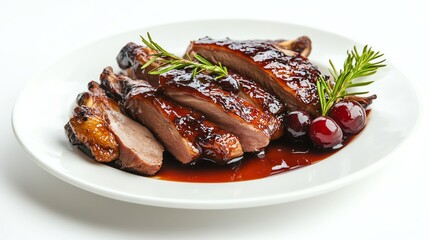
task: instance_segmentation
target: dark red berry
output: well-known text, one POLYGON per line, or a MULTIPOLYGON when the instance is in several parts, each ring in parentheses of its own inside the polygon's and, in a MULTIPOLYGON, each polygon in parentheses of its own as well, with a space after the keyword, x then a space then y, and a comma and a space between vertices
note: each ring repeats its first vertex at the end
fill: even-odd
POLYGON ((307 133, 308 127, 311 123, 311 119, 308 113, 301 111, 291 111, 286 117, 286 131, 293 137, 299 137, 303 136, 307 133))
POLYGON ((343 133, 339 125, 335 121, 328 117, 324 116, 320 116, 313 120, 310 125, 308 133, 310 138, 314 144, 316 146, 324 148, 330 148, 334 147, 342 142, 343 137, 343 133))
POLYGON ((366 121, 366 114, 365 110, 358 102, 354 101, 340 101, 333 106, 329 112, 329 116, 340 126, 344 133, 355 134, 359 132, 364 128, 366 121))
POLYGON ((237 80, 230 76, 228 76, 217 80, 217 82, 223 90, 235 93, 238 93, 239 91, 239 84, 237 80))

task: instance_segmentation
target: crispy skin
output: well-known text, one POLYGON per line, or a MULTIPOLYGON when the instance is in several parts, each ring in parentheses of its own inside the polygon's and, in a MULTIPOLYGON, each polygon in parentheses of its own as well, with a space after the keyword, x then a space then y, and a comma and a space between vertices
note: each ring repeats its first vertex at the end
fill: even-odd
POLYGON ((73 116, 65 127, 67 134, 72 145, 78 146, 82 151, 93 158, 97 161, 106 163, 111 162, 113 166, 134 173, 144 175, 153 175, 159 170, 162 164, 162 158, 163 148, 146 128, 121 113, 120 108, 114 100, 107 97, 103 89, 101 89, 98 83, 91 81, 88 85, 89 91, 83 93, 78 96, 77 101, 78 105, 73 116))
POLYGON ((103 115, 99 112, 85 106, 77 106, 74 111, 74 115, 66 125, 65 129, 72 145, 78 146, 85 153, 99 162, 111 162, 119 157, 119 145, 105 120, 103 115))
MULTIPOLYGON (((269 139, 275 139, 279 137, 283 134, 283 126, 280 124, 281 120, 278 116, 285 111, 285 106, 277 97, 270 93, 260 85, 249 79, 233 73, 225 78, 214 80, 210 75, 198 74, 207 78, 204 84, 197 79, 193 82, 188 79, 187 83, 182 82, 175 84, 178 81, 170 81, 166 84, 165 78, 154 75, 148 73, 149 70, 160 65, 156 62, 152 63, 149 67, 141 71, 141 66, 149 62, 151 50, 145 47, 137 45, 133 43, 128 43, 120 52, 117 58, 119 66, 125 70, 130 77, 141 79, 149 79, 152 86, 159 86, 163 80, 161 88, 171 97, 180 102, 185 96, 178 96, 177 91, 187 92, 194 91, 198 95, 203 97, 198 100, 204 99, 208 100, 222 109, 227 113, 225 116, 228 118, 228 114, 247 120, 253 116, 256 120, 252 122, 257 125, 255 135, 259 129, 264 131, 268 138, 261 136, 246 136, 246 139, 241 138, 242 143, 252 138, 251 142, 253 146, 245 147, 245 151, 255 151, 265 146, 269 141, 269 139), (263 124, 256 124, 260 120, 263 124), (255 145, 258 140, 260 144, 255 145)), ((191 107, 205 113, 213 121, 237 135, 237 133, 243 134, 249 131, 242 131, 233 126, 226 126, 210 117, 204 109, 200 109, 196 106, 192 105, 191 107)), ((175 73, 174 79, 189 78, 190 74, 185 71, 180 70, 179 72, 171 71, 172 74, 164 74, 171 77, 175 73), (176 76, 182 74, 184 76, 176 76)), ((238 121, 237 124, 244 125, 238 121)), ((251 124, 249 120, 246 124, 251 124)), ((219 112, 216 116, 223 113, 219 112)), ((181 104, 187 104, 182 101, 181 104)), ((194 56, 191 52, 190 56, 194 56)))
POLYGON ((250 79, 230 71, 230 75, 239 83, 240 91, 240 96, 244 97, 250 101, 256 106, 263 110, 276 116, 286 111, 286 107, 280 99, 276 96, 270 93, 264 88, 259 84, 250 79))
MULTIPOLYGON (((235 93, 239 92, 239 96, 244 98, 261 109, 274 115, 278 115, 285 111, 285 106, 278 97, 270 93, 259 84, 250 79, 230 71, 230 75, 224 79, 220 79, 216 81, 224 90, 235 93)), ((124 46, 121 50, 117 57, 118 65, 124 70, 126 70, 126 75, 133 79, 142 79, 149 80, 150 85, 157 87, 159 84, 159 79, 157 75, 148 74, 148 72, 160 64, 156 61, 144 69, 140 67, 150 60, 150 54, 155 53, 150 49, 131 42, 124 46)), ((290 48, 289 44, 285 48, 289 49, 290 48)), ((192 51, 188 55, 193 56, 192 51)))
POLYGON ((238 136, 245 152, 250 152, 257 151, 268 145, 271 137, 280 127, 280 122, 273 115, 265 113, 237 95, 224 90, 218 86, 212 76, 205 74, 197 74, 193 79, 191 71, 183 70, 172 70, 164 74, 160 75, 160 85, 163 91, 169 96, 180 103, 202 112, 212 121, 229 131, 238 136))
POLYGON ((299 109, 307 111, 313 115, 317 115, 320 107, 316 84, 318 77, 320 73, 316 66, 311 63, 307 58, 297 53, 293 53, 288 55, 281 51, 272 43, 265 41, 247 40, 249 41, 236 41, 228 39, 216 40, 207 37, 191 43, 190 50, 199 54, 213 62, 220 62, 229 68, 256 81, 283 100, 291 110, 299 109))
POLYGON ((106 68, 101 77, 102 86, 113 95, 117 96, 118 98, 122 96, 123 107, 128 113, 132 117, 146 126, 163 142, 166 149, 174 155, 181 162, 187 164, 192 162, 199 158, 205 158, 210 159, 220 164, 226 163, 234 158, 241 156, 243 152, 237 137, 205 119, 200 113, 176 103, 157 91, 146 81, 141 80, 137 81, 124 76, 114 74, 111 68, 106 68))
POLYGON ((286 105, 275 95, 270 93, 263 87, 261 85, 250 79, 241 75, 229 71, 231 77, 235 79, 238 82, 240 91, 239 92, 239 96, 245 99, 266 113, 272 115, 277 118, 280 123, 279 128, 271 135, 271 141, 280 138, 283 134, 284 127, 282 123, 286 112, 286 105))

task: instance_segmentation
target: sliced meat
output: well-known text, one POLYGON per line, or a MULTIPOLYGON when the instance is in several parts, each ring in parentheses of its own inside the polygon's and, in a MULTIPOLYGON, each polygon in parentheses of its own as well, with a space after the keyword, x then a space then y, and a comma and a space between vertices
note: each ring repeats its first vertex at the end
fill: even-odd
MULTIPOLYGON (((226 102, 231 105, 231 102, 235 101, 240 102, 247 102, 245 106, 241 104, 240 107, 255 107, 267 113, 265 115, 279 116, 275 127, 277 130, 273 133, 267 133, 271 139, 275 139, 281 136, 283 132, 283 127, 279 122, 281 119, 282 114, 285 110, 284 104, 275 96, 264 89, 263 87, 251 80, 234 73, 222 79, 215 80, 209 76, 205 76, 211 79, 207 79, 205 87, 213 89, 207 91, 216 92, 216 96, 210 96, 216 105, 218 101, 213 98, 224 98, 224 100, 219 103, 224 103, 226 102), (207 85, 209 80, 213 84, 207 85)), ((120 67, 131 70, 130 76, 135 77, 139 76, 142 79, 146 79, 156 77, 158 78, 158 76, 150 74, 146 71, 140 71, 135 74, 133 72, 137 64, 139 69, 150 59, 147 53, 152 51, 144 46, 137 47, 134 43, 132 53, 123 54, 124 51, 130 48, 131 43, 128 43, 118 55, 118 59, 122 59, 122 56, 127 56, 131 59, 134 66, 121 64, 120 67)), ((224 124, 212 118, 212 120, 224 127, 224 124)), ((150 67, 153 68, 160 65, 154 62, 150 67)), ((248 151, 255 151, 255 148, 244 148, 248 151)), ((200 109, 190 106, 207 114, 204 109, 200 109)), ((238 114, 239 118, 245 115, 243 112, 238 114)), ((223 109, 230 108, 231 106, 222 106, 223 109)), ((196 91, 205 91, 207 90, 200 89, 196 91)), ((191 87, 195 87, 195 85, 188 85, 191 87)), ((233 129, 233 127, 229 127, 228 130, 233 129)), ((240 142, 244 142, 242 138, 240 142)), ((237 132, 232 132, 237 135, 237 132)), ((231 109, 227 110, 231 112, 231 109)), ((266 143, 264 141, 260 143, 266 143)))
POLYGON ((217 85, 215 80, 212 76, 205 74, 197 74, 194 79, 190 70, 172 70, 168 72, 160 75, 160 85, 163 92, 178 102, 204 113, 209 119, 225 129, 238 136, 244 152, 250 152, 257 151, 268 145, 271 137, 280 127, 280 122, 272 115, 260 110, 245 100, 230 92, 224 90, 217 85))
POLYGON ((115 163, 122 169, 140 174, 151 175, 155 174, 160 168, 162 164, 163 153, 164 149, 147 128, 129 118, 120 112, 120 108, 116 102, 106 96, 105 92, 98 83, 92 81, 87 85, 90 92, 89 98, 85 93, 80 99, 78 103, 95 108, 100 109, 104 112, 106 119, 109 124, 110 129, 115 136, 120 148, 119 160, 115 163))
MULTIPOLYGON (((271 114, 276 117, 280 121, 278 122, 283 123, 284 115, 285 117, 286 108, 285 104, 276 96, 270 93, 263 87, 259 84, 254 81, 240 75, 233 73, 229 71, 230 76, 235 79, 238 83, 240 91, 239 92, 239 96, 245 99, 250 102, 255 106, 267 113, 271 114)), ((271 141, 280 138, 283 134, 283 124, 280 125, 278 129, 271 137, 271 141)))
MULTIPOLYGON (((250 79, 230 71, 230 75, 226 78, 220 79, 217 82, 224 90, 234 92, 240 91, 240 97, 243 97, 256 106, 275 115, 279 114, 285 110, 284 104, 275 96, 267 91, 259 84, 250 79)), ((156 82, 156 88, 159 84, 158 76, 147 73, 151 70, 161 65, 156 61, 143 70, 140 67, 150 60, 150 54, 154 54, 155 52, 149 48, 132 43, 129 43, 123 47, 117 57, 118 65, 125 71, 125 75, 133 79, 151 79, 151 82, 156 82)))
POLYGON ((240 142, 236 136, 220 128, 214 124, 206 120, 201 114, 190 109, 177 104, 158 92, 147 82, 142 80, 136 81, 125 76, 115 75, 110 67, 104 70, 100 78, 103 87, 109 92, 118 97, 122 96, 122 101, 124 109, 129 113, 129 115, 149 128, 163 143, 167 150, 181 162, 187 164, 192 162, 199 158, 207 158, 222 164, 242 155, 243 153, 240 142))
POLYGON ((106 122, 102 113, 93 109, 83 106, 79 106, 74 109, 73 116, 64 127, 69 140, 72 145, 77 147, 88 156, 99 162, 110 162, 116 160, 119 156, 119 145, 114 135, 111 131, 107 122, 106 122))
POLYGON ((88 85, 89 91, 79 95, 78 100, 78 107, 76 108, 74 116, 65 127, 67 132, 71 132, 74 134, 69 134, 69 138, 72 144, 82 146, 82 144, 88 148, 91 156, 96 160, 102 162, 110 162, 115 160, 116 166, 124 170, 144 175, 153 175, 159 170, 162 164, 163 148, 154 137, 149 130, 141 125, 122 114, 118 105, 113 100, 108 98, 97 82, 90 82, 88 85), (99 149, 108 149, 102 158, 100 156, 99 149), (111 150, 105 146, 116 146, 111 150), (95 151, 92 145, 96 146, 95 151), (75 122, 82 123, 77 125, 75 122), (106 142, 111 144, 102 144, 106 142))
POLYGON ((317 115, 319 111, 319 98, 317 92, 316 83, 320 73, 316 66, 311 63, 307 58, 297 53, 293 53, 288 55, 281 51, 272 43, 265 41, 236 41, 228 39, 220 40, 215 40, 207 37, 191 43, 190 50, 199 54, 213 62, 222 62, 222 64, 235 71, 254 80, 282 99, 287 105, 290 110, 300 109, 307 111, 313 115, 317 115))
POLYGON ((270 93, 264 88, 259 84, 248 78, 241 75, 235 74, 230 71, 230 75, 239 83, 240 92, 240 96, 245 98, 246 100, 251 101, 254 105, 259 107, 259 108, 276 116, 286 111, 286 107, 280 99, 276 96, 270 93))
POLYGON ((132 120, 121 113, 113 111, 109 111, 107 114, 110 124, 110 128, 115 135, 120 147, 120 154, 119 159, 116 163, 120 168, 124 170, 141 174, 154 175, 161 168, 163 156, 163 146, 159 143, 148 129, 140 124, 132 120))

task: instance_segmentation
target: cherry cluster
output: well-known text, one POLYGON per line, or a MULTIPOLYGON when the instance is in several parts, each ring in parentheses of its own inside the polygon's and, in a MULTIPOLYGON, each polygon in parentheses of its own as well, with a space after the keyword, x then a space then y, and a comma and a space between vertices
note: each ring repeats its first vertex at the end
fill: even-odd
POLYGON ((297 138, 301 138, 307 135, 316 147, 323 148, 334 148, 342 143, 345 134, 351 135, 359 133, 364 127, 366 123, 366 111, 358 102, 354 101, 342 100, 334 105, 330 110, 327 116, 320 116, 312 119, 308 113, 301 111, 293 111, 288 114, 285 119, 286 125, 286 130, 290 136, 297 138))

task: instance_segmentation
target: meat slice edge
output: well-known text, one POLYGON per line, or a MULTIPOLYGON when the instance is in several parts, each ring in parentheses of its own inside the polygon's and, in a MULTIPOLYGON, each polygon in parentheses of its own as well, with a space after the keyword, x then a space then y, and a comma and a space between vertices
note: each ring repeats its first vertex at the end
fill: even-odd
POLYGON ((72 145, 77 147, 84 153, 95 160, 102 163, 111 162, 119 157, 119 145, 115 137, 101 113, 85 106, 77 106, 74 110, 73 115, 64 127, 67 137, 72 145))
POLYGON ((202 112, 212 121, 219 125, 226 130, 238 136, 243 147, 244 151, 252 152, 257 151, 268 145, 269 141, 274 133, 280 128, 281 124, 273 115, 261 110, 237 95, 224 90, 216 84, 216 80, 212 76, 205 74, 198 74, 193 77, 191 71, 185 70, 172 70, 168 72, 160 75, 160 87, 166 94, 180 103, 202 112))
POLYGON ((144 80, 135 81, 124 76, 114 74, 111 68, 107 67, 103 72, 100 78, 103 86, 109 92, 118 97, 122 96, 123 108, 134 118, 149 128, 164 144, 166 148, 181 162, 187 164, 199 158, 206 158, 211 159, 220 164, 224 164, 235 158, 243 155, 241 145, 236 136, 221 129, 216 125, 204 119, 202 115, 188 108, 179 105, 158 92, 144 80))
POLYGON ((216 63, 220 62, 227 67, 260 83, 271 92, 280 97, 288 106, 292 110, 300 109, 307 111, 313 115, 317 115, 320 107, 317 93, 316 82, 320 73, 316 66, 310 63, 307 58, 298 54, 289 56, 270 43, 258 41, 235 41, 227 39, 225 40, 214 40, 209 38, 205 38, 192 42, 189 49, 216 63))
MULTIPOLYGON (((259 84, 248 78, 246 78, 230 71, 230 74, 226 77, 215 81, 220 87, 226 91, 236 94, 238 93, 238 97, 243 99, 255 107, 267 113, 275 116, 279 122, 283 122, 283 113, 285 110, 285 106, 279 98, 270 93, 259 84)), ((123 47, 117 57, 119 66, 126 71, 126 73, 130 78, 137 79, 152 79, 152 86, 155 81, 157 87, 159 84, 158 76, 147 73, 152 69, 159 66, 159 65, 156 61, 148 66, 147 68, 142 70, 141 66, 147 63, 150 59, 151 49, 133 43, 129 43, 123 47), (120 62, 125 62, 129 64, 125 65, 120 62), (128 60, 124 60, 125 55, 128 60)), ((281 123, 277 131, 271 135, 271 139, 276 139, 282 136, 283 132, 283 126, 281 123)), ((189 53, 191 57, 194 55, 189 53)))
POLYGON ((161 169, 163 157, 163 146, 158 142, 147 128, 120 113, 113 111, 108 111, 107 113, 110 124, 110 127, 119 144, 120 150, 119 161, 117 163, 121 169, 141 174, 153 175, 161 169))
POLYGON ((211 120, 217 124, 221 126, 226 130, 231 132, 238 137, 244 152, 251 152, 258 151, 267 146, 270 141, 270 137, 265 134, 259 130, 244 123, 236 118, 232 118, 226 113, 221 109, 211 104, 208 104, 207 101, 194 95, 190 93, 180 92, 174 90, 170 90, 166 89, 165 92, 166 94, 180 103, 190 107, 204 112, 205 115, 211 120))
POLYGON ((154 102, 139 96, 133 96, 126 99, 125 106, 127 112, 142 124, 148 127, 151 131, 155 133, 158 138, 164 145, 167 150, 180 161, 185 164, 192 162, 200 157, 201 153, 196 144, 183 137, 177 130, 173 121, 169 120, 166 116, 168 113, 157 107, 154 102))
POLYGON ((77 111, 85 110, 86 116, 81 113, 74 116, 65 127, 71 143, 78 146, 85 153, 99 161, 101 159, 92 153, 95 152, 90 148, 88 148, 88 144, 82 144, 89 138, 97 139, 96 145, 101 143, 107 136, 112 141, 114 140, 117 149, 108 155, 108 160, 100 162, 114 162, 113 165, 127 171, 143 175, 153 175, 161 168, 163 155, 163 148, 154 137, 146 128, 130 119, 119 111, 119 106, 112 100, 107 98, 104 92, 96 82, 90 82, 88 85, 89 91, 79 95, 77 111), (77 116, 82 116, 82 120, 89 120, 93 121, 94 118, 88 118, 88 113, 96 114, 98 122, 94 122, 95 127, 87 126, 79 129, 73 126, 73 119, 77 116), (96 127, 104 126, 104 134, 100 135, 101 131, 96 127), (83 146, 87 146, 87 151, 83 146), (77 143, 81 142, 80 147, 77 143), (73 136, 69 135, 73 132, 73 136))
POLYGON ((230 76, 234 78, 239 84, 240 91, 239 96, 247 100, 247 101, 252 102, 254 106, 256 106, 267 113, 269 113, 276 117, 280 123, 280 125, 277 131, 275 131, 271 137, 271 141, 279 138, 283 135, 284 125, 283 126, 286 110, 286 106, 278 97, 271 93, 270 93, 264 88, 261 85, 250 79, 230 71, 230 76))

